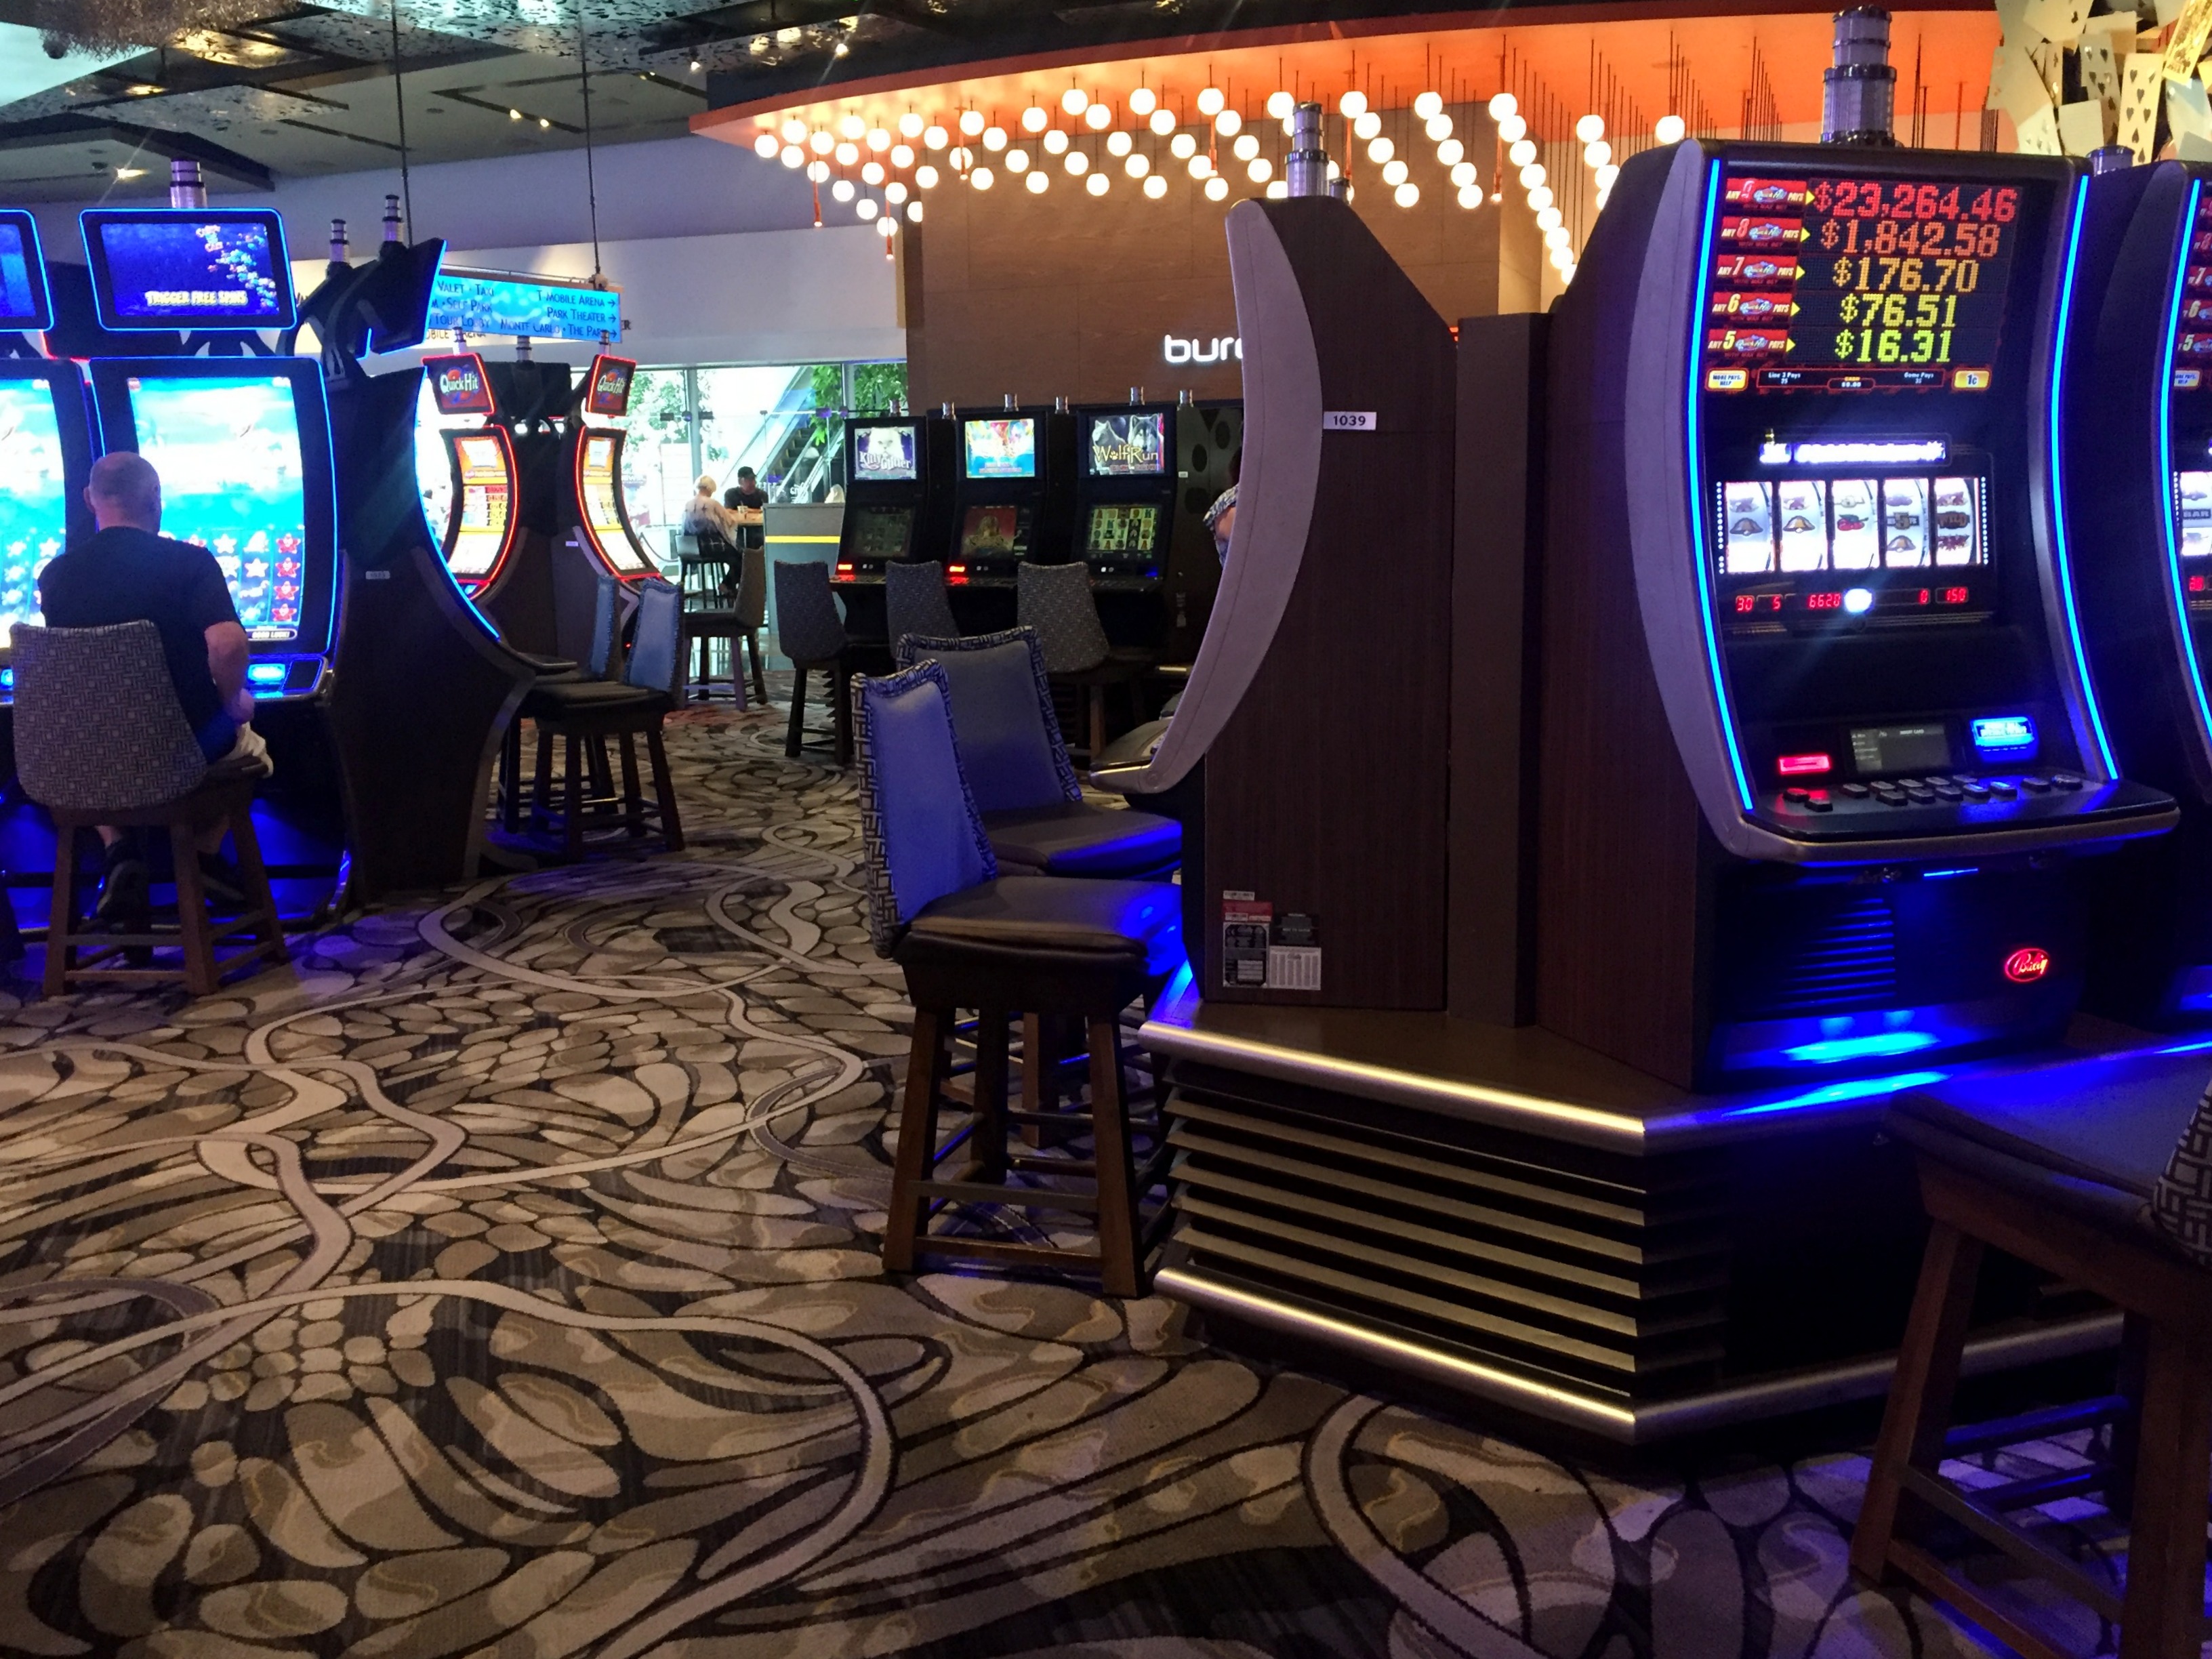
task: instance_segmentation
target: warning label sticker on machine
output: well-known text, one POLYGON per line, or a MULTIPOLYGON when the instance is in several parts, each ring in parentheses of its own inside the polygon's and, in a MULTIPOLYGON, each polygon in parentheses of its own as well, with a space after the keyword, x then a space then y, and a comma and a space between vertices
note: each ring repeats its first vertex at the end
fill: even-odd
POLYGON ((1317 947, 1271 946, 1267 952, 1266 986, 1269 988, 1318 992, 1321 988, 1322 951, 1317 947))
POLYGON ((1249 892, 1224 891, 1223 896, 1221 971, 1224 988, 1263 988, 1267 983, 1272 903, 1255 900, 1249 892))

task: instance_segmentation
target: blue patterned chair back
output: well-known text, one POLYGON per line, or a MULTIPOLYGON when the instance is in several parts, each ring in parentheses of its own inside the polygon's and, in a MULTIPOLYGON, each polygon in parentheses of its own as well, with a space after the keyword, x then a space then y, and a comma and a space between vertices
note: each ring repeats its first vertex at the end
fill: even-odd
POLYGON ((910 634, 933 638, 957 637, 959 631, 952 614, 945 586, 944 565, 939 562, 908 562, 894 560, 884 566, 887 635, 895 650, 901 638, 910 634))
POLYGON ((930 660, 890 678, 860 679, 855 694, 857 753, 871 936, 878 952, 888 956, 915 915, 938 899, 996 878, 997 865, 961 765, 945 669, 930 660))
POLYGON ((1052 565, 1036 565, 1024 561, 1018 568, 1018 618, 1022 624, 1036 630, 1049 673, 1076 672, 1097 666, 1107 659, 1111 649, 1091 592, 1088 566, 1079 561, 1052 565))
POLYGON ((682 593, 677 585, 653 578, 637 585, 638 609, 632 647, 623 669, 623 681, 631 686, 677 694, 677 682, 684 659, 682 646, 682 593))
POLYGON ((1018 628, 987 635, 939 639, 906 635, 897 641, 897 662, 903 670, 924 659, 936 659, 945 672, 961 764, 977 807, 983 814, 1045 807, 1082 799, 1054 711, 1042 653, 1033 629, 1018 628))
POLYGON ((814 562, 793 562, 778 560, 774 567, 777 644, 782 653, 795 663, 826 662, 835 659, 847 647, 848 636, 830 587, 828 566, 814 562))
POLYGON ((620 582, 612 574, 601 571, 595 574, 594 609, 590 647, 583 666, 591 678, 606 678, 613 659, 620 623, 620 582))
POLYGON ((764 625, 768 581, 764 549, 757 544, 740 549, 741 569, 735 605, 740 627, 754 630, 764 625))
POLYGON ((20 623, 11 629, 15 682, 14 735, 17 774, 29 798, 50 808, 81 812, 140 811, 189 795, 203 781, 209 765, 176 696, 157 629, 151 622, 136 621, 118 625, 83 629, 54 629, 20 623))

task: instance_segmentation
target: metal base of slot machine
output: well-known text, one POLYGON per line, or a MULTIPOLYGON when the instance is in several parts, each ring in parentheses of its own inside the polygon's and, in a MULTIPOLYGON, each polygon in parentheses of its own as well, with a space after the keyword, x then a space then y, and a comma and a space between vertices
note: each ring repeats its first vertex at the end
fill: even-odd
MULTIPOLYGON (((2025 1060, 1901 1069, 1877 1077, 1723 1095, 1692 1095, 1538 1029, 1482 1026, 1434 1013, 1203 1005, 1187 993, 1158 1008, 1139 1035, 1170 1090, 1178 1221, 1154 1287, 1201 1310, 1212 1340, 1305 1366, 1504 1408, 1599 1439, 1639 1443, 1880 1396, 1887 1389, 1926 1235, 1909 1153, 1879 1131, 1884 1103, 1896 1092, 1942 1079, 2038 1071, 2025 1060)), ((2118 1343, 2118 1314, 1991 1260, 1966 1356, 1970 1376, 2097 1352, 2118 1343)), ((2139 1034, 2083 1020, 2067 1047, 2041 1055, 2094 1067, 2143 1054, 2139 1034)))

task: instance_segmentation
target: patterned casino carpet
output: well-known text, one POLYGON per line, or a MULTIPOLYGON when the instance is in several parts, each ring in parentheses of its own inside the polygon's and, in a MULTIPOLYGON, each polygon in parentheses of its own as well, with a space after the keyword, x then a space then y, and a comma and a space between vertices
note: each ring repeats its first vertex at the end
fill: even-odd
POLYGON ((694 847, 685 856, 519 878, 296 942, 294 967, 204 1002, 114 994, 0 1006, 0 1652, 240 1659, 281 1654, 714 1658, 1068 1654, 1091 1659, 1948 1655, 1977 1650, 1925 1605, 1854 1589, 1843 1555, 1863 1462, 1848 1453, 1621 1478, 1486 1431, 1209 1350, 1164 1299, 1107 1304, 1078 1289, 936 1274, 893 1283, 878 1267, 887 1094, 906 1040, 898 976, 864 940, 850 781, 780 757, 780 715, 686 714, 672 741, 694 847))

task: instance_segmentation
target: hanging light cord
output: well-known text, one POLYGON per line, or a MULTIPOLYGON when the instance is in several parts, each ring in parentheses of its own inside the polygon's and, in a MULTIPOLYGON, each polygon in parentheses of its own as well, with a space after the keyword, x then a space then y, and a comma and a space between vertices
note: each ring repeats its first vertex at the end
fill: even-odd
POLYGON ((588 202, 594 259, 594 278, 603 275, 597 211, 592 122, 589 82, 588 49, 584 0, 578 0, 578 21, 580 75, 586 143, 588 202))
POLYGON ((412 241, 411 187, 409 145, 406 132, 398 0, 390 0, 390 22, 395 97, 402 177, 404 229, 406 239, 412 241))

